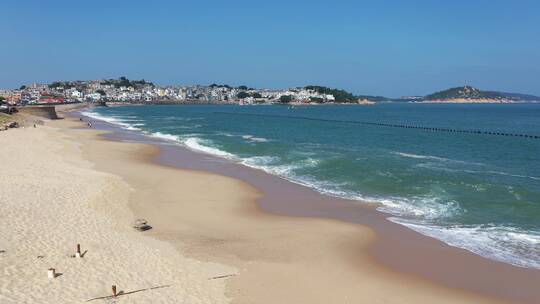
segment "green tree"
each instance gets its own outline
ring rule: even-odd
[[[60,82],[54,82],[51,84],[49,84],[49,88],[54,88],[61,87],[63,84]]]
[[[3,104],[5,100],[6,99],[2,96],[0,96],[0,104]]]
[[[237,94],[237,98],[241,99],[245,99],[246,98],[251,96],[248,93],[244,92],[240,92]]]
[[[254,98],[262,98],[262,95],[260,93],[256,92],[257,93],[253,93],[252,96]]]
[[[105,96],[106,94],[104,90],[100,89],[95,92],[99,93],[101,96]]]
[[[324,94],[333,95],[337,103],[338,102],[353,102],[357,100],[354,95],[348,92],[343,90],[335,89],[330,88],[321,86],[315,86],[309,85],[311,86],[306,86],[305,89],[317,91],[320,94]]]
[[[287,95],[282,95],[279,100],[282,103],[289,103],[293,100],[292,97],[293,96]]]
[[[19,89],[19,90],[23,90],[26,89],[26,85],[22,85]]]
[[[238,87],[238,89],[242,90],[246,90],[249,88],[247,87],[248,86],[242,85]]]

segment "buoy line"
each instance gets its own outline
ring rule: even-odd
[[[302,120],[343,123],[364,125],[388,127],[398,128],[415,129],[438,132],[456,133],[460,133],[482,135],[489,135],[513,137],[519,137],[536,139],[540,139],[540,135],[535,135],[515,133],[499,132],[493,131],[479,130],[457,129],[443,128],[415,125],[399,124],[383,123],[364,121],[342,120],[318,118],[299,116],[276,115],[272,114],[243,113],[225,112],[212,112],[216,114],[251,116],[293,119]]]

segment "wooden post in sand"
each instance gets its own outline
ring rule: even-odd
[[[74,255],[78,258],[81,258],[82,257],[81,255],[80,244],[77,244],[76,249],[76,255]]]
[[[55,269],[53,268],[49,268],[47,272],[47,275],[49,279],[54,279],[56,276]]]
[[[112,292],[114,297],[118,296],[117,295],[116,285],[112,285]]]

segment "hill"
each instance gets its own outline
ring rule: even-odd
[[[496,102],[501,102],[536,101],[540,101],[540,97],[531,95],[512,93],[508,93],[493,91],[485,91],[469,86],[464,86],[449,89],[431,94],[424,97],[424,101],[444,101],[467,100],[482,100]]]
[[[354,95],[344,90],[325,87],[323,86],[310,85],[303,88],[309,90],[313,90],[321,94],[330,94],[334,96],[336,102],[341,103],[356,103],[360,100],[375,102],[387,101],[391,99],[382,96],[360,95]]]

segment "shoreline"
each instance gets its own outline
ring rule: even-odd
[[[518,300],[532,303],[538,300],[540,296],[532,282],[540,277],[540,271],[527,269],[489,260],[459,248],[453,247],[386,220],[387,215],[350,201],[323,196],[315,191],[254,169],[235,164],[173,145],[161,144],[157,141],[149,143],[160,147],[153,159],[156,163],[167,166],[200,171],[206,171],[235,178],[248,183],[263,192],[262,196],[256,203],[266,213],[298,218],[323,218],[367,226],[374,230],[377,236],[374,245],[364,249],[375,262],[395,271],[424,279],[446,286],[462,290],[513,300]],[[118,130],[105,124],[105,129],[114,132],[103,136],[108,140],[119,141],[141,141],[124,132],[118,137]],[[290,204],[278,204],[291,198],[298,203],[299,196],[304,198],[296,208],[291,208]],[[285,188],[287,189],[286,194],[275,196]],[[179,150],[183,156],[178,157]],[[278,186],[280,191],[276,191]]]

